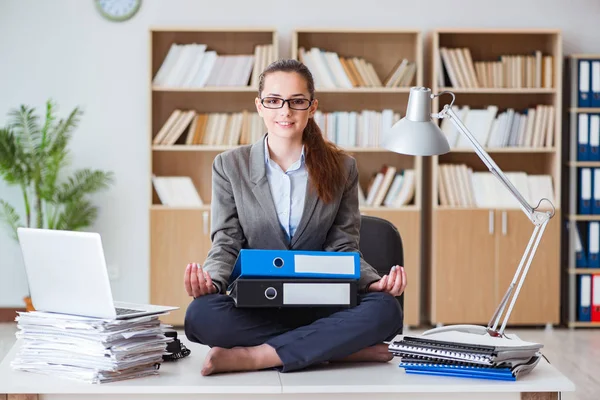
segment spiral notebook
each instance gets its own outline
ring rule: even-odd
[[[407,373],[487,378],[491,379],[516,380],[517,376],[525,374],[532,370],[537,364],[541,355],[539,351],[543,346],[541,344],[523,341],[516,336],[497,338],[485,335],[454,331],[446,331],[428,335],[414,336],[405,336],[400,340],[389,343],[389,351],[402,358],[400,366],[404,368]]]

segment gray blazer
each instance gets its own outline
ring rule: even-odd
[[[203,267],[209,274],[221,293],[225,293],[233,267],[240,249],[244,248],[261,249],[280,249],[324,251],[359,251],[360,213],[358,203],[358,173],[355,159],[349,156],[345,158],[348,176],[344,189],[339,192],[332,203],[324,204],[310,188],[310,176],[302,216],[296,231],[290,242],[286,239],[286,234],[279,223],[266,174],[265,158],[263,138],[252,145],[241,146],[216,155],[212,168],[211,233],[212,245]],[[364,261],[361,254],[361,276],[359,282],[359,290],[363,292],[369,284],[381,278],[373,267]]]

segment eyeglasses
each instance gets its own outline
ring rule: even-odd
[[[307,110],[312,104],[314,100],[310,100],[301,98],[285,99],[274,97],[266,97],[261,99],[261,103],[265,108],[274,109],[279,109],[283,107],[286,102],[287,102],[290,109],[299,110]]]

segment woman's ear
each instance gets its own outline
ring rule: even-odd
[[[258,113],[262,118],[262,105],[260,100],[257,96],[255,99],[255,105]]]
[[[315,112],[317,111],[318,105],[318,100],[316,99],[314,99],[312,104],[310,108],[309,109],[309,117],[314,117]]]

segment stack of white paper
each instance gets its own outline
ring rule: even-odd
[[[89,318],[63,314],[34,311],[25,313],[19,313],[16,319],[18,328],[16,335],[21,345],[17,354],[11,365],[14,369],[70,378],[93,383],[104,383],[157,374],[168,342],[172,340],[164,335],[165,325],[161,324],[158,315],[146,316],[123,320]]]

